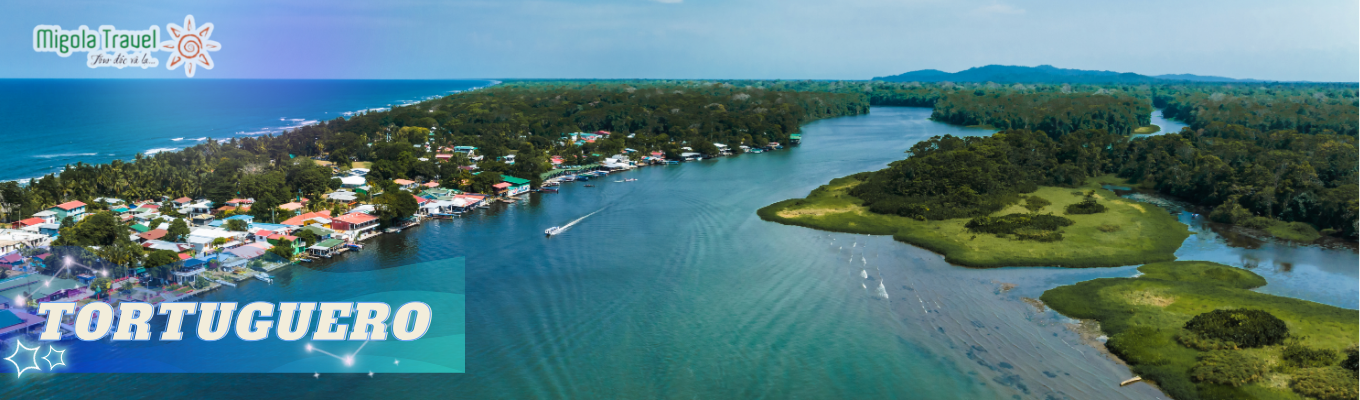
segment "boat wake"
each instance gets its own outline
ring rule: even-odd
[[[586,215],[576,219],[560,227],[549,228],[548,232],[548,236],[558,235],[566,231],[576,224],[585,219],[603,210],[604,208],[600,209]]]

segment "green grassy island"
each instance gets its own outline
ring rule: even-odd
[[[1141,276],[1130,278],[1103,278],[1051,289],[1040,296],[1043,303],[1060,313],[1073,318],[1096,320],[1109,339],[1105,347],[1129,364],[1133,372],[1154,383],[1175,399],[1255,398],[1260,399],[1356,399],[1355,350],[1360,329],[1360,318],[1355,311],[1322,304],[1250,291],[1267,283],[1265,279],[1247,270],[1206,262],[1163,262],[1140,266]]]
[[[1119,198],[1112,192],[1100,188],[1101,183],[1119,181],[1111,176],[1091,178],[1086,184],[1076,188],[1042,186],[1026,196],[1042,199],[1049,204],[1036,205],[1034,210],[1025,207],[1030,200],[1009,205],[989,215],[995,217],[1012,214],[1059,215],[1072,220],[1072,224],[1061,229],[1061,241],[1024,240],[1021,235],[981,233],[968,229],[969,217],[925,221],[896,215],[873,213],[863,205],[864,201],[849,194],[850,190],[862,182],[854,176],[836,179],[811,192],[807,198],[781,201],[757,211],[764,220],[831,231],[883,235],[893,235],[895,239],[943,254],[949,263],[971,267],[1036,266],[1086,267],[1106,267],[1175,260],[1174,252],[1189,235],[1188,229],[1173,216],[1156,206]],[[1094,214],[1064,214],[1068,206],[1081,202],[1090,190],[1107,211]]]

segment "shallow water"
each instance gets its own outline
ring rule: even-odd
[[[306,293],[325,283],[319,272],[378,269],[455,256],[467,256],[467,373],[443,375],[70,375],[36,375],[0,391],[3,397],[99,392],[160,398],[208,388],[231,388],[230,397],[322,396],[513,398],[1008,398],[1126,399],[1163,397],[1148,384],[1119,387],[1129,370],[1086,345],[1064,325],[1072,321],[1021,302],[1050,288],[1094,278],[1133,275],[1135,267],[1092,269],[1027,268],[969,269],[947,265],[939,255],[883,237],[832,233],[760,221],[754,210],[777,201],[800,196],[835,177],[885,167],[917,141],[941,134],[986,135],[987,131],[957,128],[929,121],[930,109],[874,107],[870,115],[820,121],[804,128],[804,145],[788,150],[622,172],[637,182],[592,181],[593,188],[568,183],[557,194],[534,194],[520,204],[501,206],[462,219],[429,222],[404,234],[380,236],[361,252],[325,262],[289,268],[269,290],[252,289],[253,281],[213,296],[269,294],[263,300],[290,301],[290,293]],[[598,211],[560,235],[544,239],[543,230]],[[431,278],[390,275],[393,280]]]

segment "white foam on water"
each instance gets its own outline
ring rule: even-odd
[[[58,158],[78,157],[87,156],[95,156],[99,153],[60,153],[56,154],[47,154],[35,155],[32,157],[45,159]]]
[[[604,208],[599,209],[594,212],[588,214],[570,222],[559,229],[559,234],[566,231],[573,226],[583,220],[603,210]]]
[[[864,279],[868,279],[867,270],[862,270],[861,273],[861,277]]]
[[[157,153],[169,151],[175,151],[179,148],[167,147],[169,148],[155,148],[147,150],[142,154],[149,156]]]

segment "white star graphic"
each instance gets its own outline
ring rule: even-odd
[[[22,341],[16,341],[16,346],[14,354],[4,359],[5,360],[10,362],[15,365],[16,370],[18,370],[18,377],[21,377],[24,372],[30,369],[42,371],[36,362],[37,358],[36,354],[40,347],[30,348],[23,345]],[[32,352],[32,366],[26,367],[22,367],[14,360],[19,354],[20,349]]]
[[[49,372],[56,366],[60,365],[64,365],[64,350],[58,351],[53,347],[49,345],[49,353],[41,358],[49,363]],[[58,361],[54,364],[50,358],[53,353],[56,353]]]

